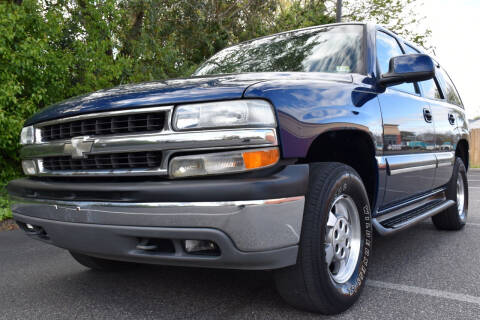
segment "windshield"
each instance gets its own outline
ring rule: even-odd
[[[257,39],[224,49],[216,54],[204,63],[193,75],[204,75],[249,72],[318,72],[341,73],[363,73],[363,25],[341,25],[311,29],[294,31]]]

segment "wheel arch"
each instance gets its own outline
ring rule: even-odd
[[[468,170],[469,166],[469,144],[467,140],[466,139],[462,139],[460,140],[459,140],[456,146],[455,152],[455,156],[461,158],[464,164],[466,169]]]
[[[354,129],[336,129],[322,133],[314,139],[309,148],[306,157],[300,160],[304,163],[323,162],[339,162],[350,166],[358,172],[366,189],[372,211],[374,210],[377,199],[379,182],[378,168],[378,164],[375,157],[376,151],[374,141],[372,137],[369,133],[362,130]]]

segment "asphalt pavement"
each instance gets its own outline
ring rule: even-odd
[[[66,251],[29,239],[20,231],[0,231],[0,319],[321,319],[325,317],[296,310],[286,305],[276,293],[270,272],[261,272],[146,266],[124,273],[100,273],[88,270],[75,262]],[[460,232],[437,231],[429,220],[403,232],[387,238],[375,238],[367,285],[360,299],[350,310],[334,318],[348,319],[480,319],[480,171],[471,170],[469,174],[470,184],[470,199],[468,225]]]

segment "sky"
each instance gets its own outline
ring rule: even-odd
[[[480,4],[480,0],[423,0],[424,5],[418,6],[419,16],[426,16],[425,20],[422,22],[423,26],[429,28],[432,32],[430,43],[435,49],[435,53],[440,63],[447,71],[455,84],[464,103],[468,119],[480,116]]]

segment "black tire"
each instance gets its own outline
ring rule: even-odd
[[[457,157],[454,165],[452,177],[447,185],[446,195],[447,199],[455,201],[456,205],[452,206],[446,210],[432,217],[432,221],[436,227],[441,230],[460,230],[465,226],[468,213],[468,182],[466,169],[461,158]],[[459,176],[463,180],[464,192],[464,214],[461,215],[458,207],[457,190],[457,180]]]
[[[365,282],[369,258],[372,246],[372,231],[370,205],[366,191],[361,179],[354,169],[341,163],[316,163],[310,165],[310,183],[305,206],[302,229],[299,252],[296,265],[275,271],[275,280],[278,292],[288,303],[295,307],[303,310],[325,314],[338,314],[349,308],[358,298],[364,286]],[[338,283],[332,277],[326,262],[325,239],[327,232],[327,221],[330,209],[336,198],[347,194],[353,200],[358,212],[361,234],[359,256],[353,274],[345,283]]]
[[[125,262],[103,259],[94,257],[70,251],[71,256],[79,263],[84,266],[93,270],[107,272],[116,272],[129,270],[135,266],[135,264]]]

